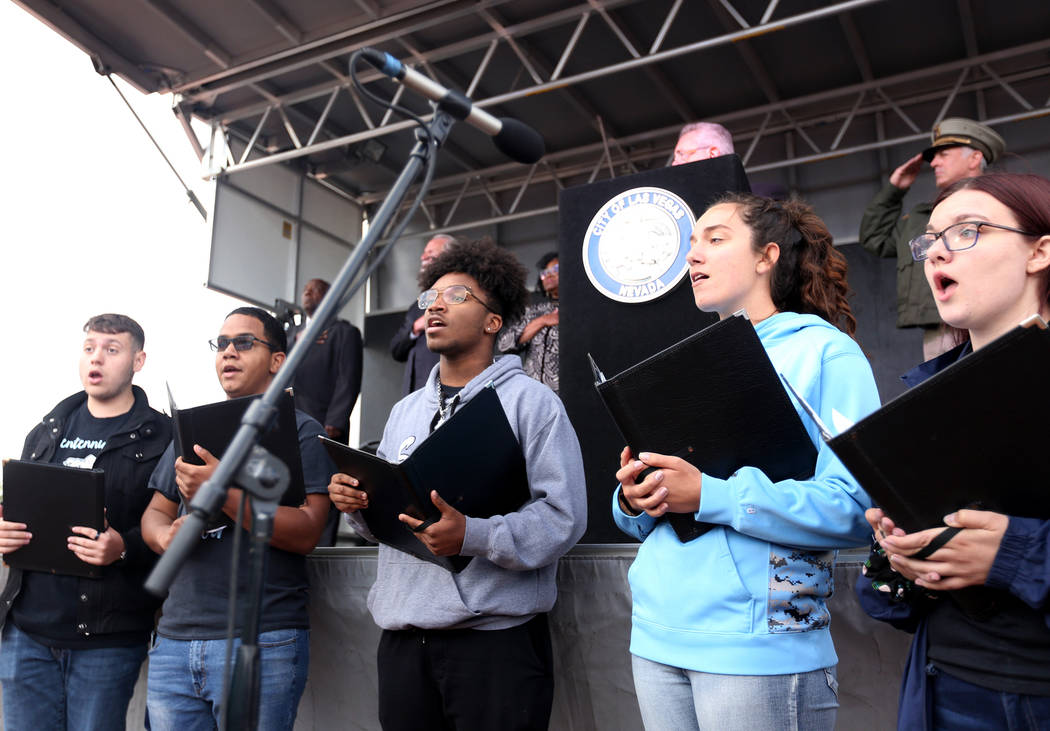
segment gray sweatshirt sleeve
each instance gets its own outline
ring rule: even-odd
[[[512,570],[530,570],[553,564],[581,538],[586,526],[586,494],[583,465],[578,440],[561,403],[551,392],[549,409],[530,409],[528,424],[519,433],[525,456],[532,501],[516,512],[484,519],[467,517],[461,555],[483,557],[500,567]]]

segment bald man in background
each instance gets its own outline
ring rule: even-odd
[[[680,132],[675,148],[671,165],[675,166],[718,157],[735,153],[732,137],[728,130],[720,124],[705,122],[694,122],[684,126]]]
[[[318,337],[295,374],[293,390],[296,406],[322,424],[328,437],[347,444],[349,433],[349,419],[360,392],[362,376],[362,337],[359,329],[345,320],[336,319]],[[307,318],[311,318],[330,287],[327,281],[315,278],[308,281],[303,290],[301,303]],[[297,341],[306,324],[296,336]]]
[[[423,312],[414,301],[406,313],[404,322],[392,339],[390,345],[391,356],[397,361],[406,363],[404,373],[402,387],[402,396],[406,396],[425,384],[433,367],[438,363],[438,355],[433,353],[427,348],[426,339],[422,334],[424,329]],[[428,241],[420,257],[420,272],[444,250],[448,244],[456,242],[454,237],[446,234],[437,234]]]

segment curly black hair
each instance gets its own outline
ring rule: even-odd
[[[430,289],[439,278],[450,273],[460,273],[473,277],[488,296],[489,304],[503,317],[505,322],[514,322],[523,315],[527,298],[526,281],[526,270],[511,252],[497,245],[488,237],[479,240],[450,244],[442,253],[420,272],[418,283],[423,290]]]

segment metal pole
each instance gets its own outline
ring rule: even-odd
[[[262,396],[254,401],[244,415],[241,425],[211,478],[202,485],[188,507],[190,512],[165,553],[160,558],[145,584],[147,591],[159,596],[164,595],[179,569],[198,542],[200,533],[210,518],[218,512],[225,501],[227,490],[261,434],[269,427],[276,413],[278,400],[291,382],[306,353],[341,308],[343,301],[361,286],[358,276],[365,268],[368,256],[394,216],[413,181],[423,168],[428,149],[426,140],[420,139],[416,143],[402,172],[387,198],[378,211],[368,232],[343,266],[300,338]],[[438,112],[428,125],[439,146],[446,139],[454,121],[448,113]]]

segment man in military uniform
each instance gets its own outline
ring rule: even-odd
[[[928,201],[917,204],[902,217],[903,200],[908,190],[915,181],[925,159],[933,170],[938,190],[943,190],[959,180],[980,175],[988,164],[993,163],[1005,153],[1005,143],[1002,137],[986,125],[964,118],[947,118],[933,128],[931,146],[908,160],[892,173],[888,182],[867,207],[861,220],[859,241],[866,250],[886,258],[897,256],[897,328],[920,327],[924,329],[923,347],[925,359],[930,359],[950,348],[953,343],[942,324],[921,264],[912,259],[908,242],[925,232],[933,205]]]

